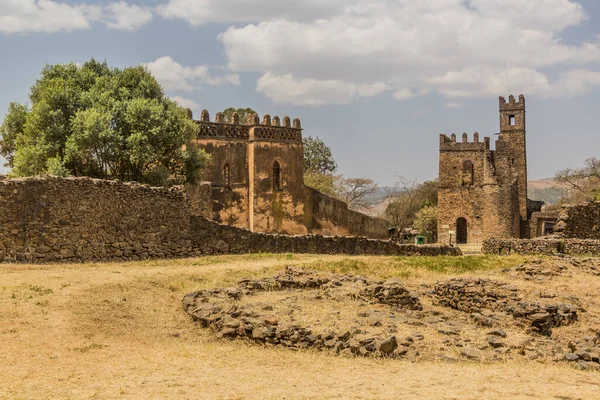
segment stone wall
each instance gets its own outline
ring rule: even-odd
[[[26,261],[37,262],[58,261],[142,259],[152,257],[174,257],[188,255],[192,249],[189,233],[189,209],[184,191],[179,188],[152,188],[143,185],[85,178],[70,178],[64,179],[50,177],[0,180],[0,261]]]
[[[567,238],[594,239],[600,239],[600,202],[592,202],[566,206],[559,212],[557,224],[554,229],[555,233]]]
[[[257,233],[231,226],[222,225],[201,217],[191,217],[191,228],[192,246],[195,253],[204,255],[223,254],[241,254],[265,252],[276,253],[334,254],[365,255],[411,256],[415,255],[430,256],[447,255],[454,256],[461,255],[460,250],[453,247],[437,245],[420,246],[399,244],[388,240],[380,240],[357,237],[309,235],[300,236],[274,235]]]
[[[546,239],[491,239],[484,242],[482,249],[483,253],[490,254],[508,255],[511,254],[534,255],[549,255],[562,254],[577,255],[600,256],[600,241],[587,239],[571,239],[550,238]]]
[[[213,188],[211,182],[200,182],[202,183],[185,185],[185,190],[190,206],[192,215],[200,215],[206,218],[213,218],[213,205],[212,194]]]
[[[201,211],[207,208],[198,199],[191,201],[182,187],[154,188],[144,185],[86,178],[70,178],[41,177],[21,179],[0,179],[0,262],[114,261],[196,256],[212,254],[238,254],[263,252],[340,254],[405,255],[459,255],[460,251],[451,247],[398,245],[392,242],[353,237],[289,236],[264,234],[216,223],[205,218],[189,204],[196,202],[196,208]],[[201,200],[209,187],[200,187],[197,195]]]
[[[362,213],[350,210],[345,202],[322,193],[311,187],[305,186],[306,196],[304,213],[309,232],[314,233],[327,235],[362,236],[372,238],[384,239],[388,238],[388,229],[390,226],[387,220],[380,218],[372,217]]]

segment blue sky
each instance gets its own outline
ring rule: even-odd
[[[397,175],[420,180],[436,178],[438,171],[438,134],[445,133],[479,132],[481,136],[491,136],[498,131],[498,96],[512,94],[525,94],[527,100],[528,158],[530,179],[550,177],[560,168],[580,165],[586,157],[598,156],[600,145],[600,3],[596,0],[323,0],[286,1],[280,0],[162,0],[158,1],[0,0],[0,108],[2,116],[11,101],[26,102],[30,87],[46,63],[84,62],[92,57],[119,67],[146,63],[170,96],[198,114],[204,107],[213,115],[227,107],[252,107],[260,113],[301,118],[305,135],[319,136],[332,148],[341,172],[348,177],[371,177],[383,186],[393,184]]]

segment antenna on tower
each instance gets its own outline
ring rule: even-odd
[[[512,92],[511,93],[509,78],[507,69],[506,62],[507,61],[503,60],[505,71],[507,83],[508,89],[508,93],[511,94]]]

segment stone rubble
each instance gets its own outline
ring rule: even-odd
[[[490,326],[494,325],[492,317],[485,317],[479,313],[483,309],[511,315],[516,319],[521,319],[527,321],[531,332],[547,336],[552,335],[552,328],[573,324],[578,319],[576,307],[568,304],[544,304],[523,302],[518,296],[516,287],[488,279],[472,278],[456,278],[449,281],[436,284],[432,292],[432,296],[436,304],[472,314],[472,318],[477,320],[482,326]]]
[[[292,267],[286,267],[285,273],[269,278],[254,280],[244,280],[234,287],[193,292],[183,297],[183,309],[203,327],[213,328],[220,337],[249,339],[259,343],[277,345],[295,349],[315,348],[321,350],[330,350],[343,355],[369,356],[403,358],[410,351],[413,341],[410,337],[400,342],[395,336],[359,338],[352,332],[337,332],[318,333],[308,328],[296,325],[280,325],[277,319],[248,305],[240,306],[234,304],[226,309],[215,303],[215,299],[229,299],[238,300],[243,296],[247,296],[263,291],[273,291],[323,289],[330,285],[340,285],[344,282],[359,282],[367,286],[358,296],[368,302],[377,302],[399,308],[418,310],[422,308],[419,299],[408,291],[397,281],[379,282],[371,282],[362,277],[343,276],[327,277]]]
[[[373,281],[361,276],[328,274],[287,266],[282,273],[267,278],[242,280],[236,285],[224,288],[203,290],[188,294],[183,299],[183,309],[202,326],[212,329],[222,338],[247,340],[269,346],[280,346],[292,349],[313,349],[332,352],[344,356],[381,357],[416,361],[420,359],[434,359],[446,362],[455,362],[459,359],[481,362],[488,362],[523,357],[531,360],[550,358],[555,361],[566,361],[581,369],[600,369],[600,329],[567,344],[564,339],[552,337],[553,329],[578,323],[580,309],[570,304],[558,303],[544,304],[532,301],[512,285],[486,278],[456,278],[430,286],[424,285],[416,291],[412,291],[397,280]],[[310,301],[356,301],[359,307],[354,321],[346,319],[348,324],[318,331],[295,322],[292,314],[303,309],[297,301],[304,298]],[[264,292],[281,292],[284,297],[278,305],[255,302],[250,304],[243,303],[246,297],[250,298]],[[339,311],[324,312],[323,318],[338,318]],[[547,265],[532,260],[528,265],[545,269]],[[419,298],[418,293],[427,293],[431,303]],[[449,314],[429,305],[447,307]],[[410,325],[419,330],[407,335]],[[512,270],[527,271],[521,266]],[[561,267],[560,274],[569,272]]]

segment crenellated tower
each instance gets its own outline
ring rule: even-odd
[[[526,147],[526,118],[525,99],[523,95],[519,96],[518,102],[513,95],[509,95],[508,103],[503,96],[499,98],[500,133],[496,145],[496,161],[499,179],[500,183],[509,183],[516,178],[517,180],[519,203],[519,211],[522,222],[527,220],[527,170]]]
[[[520,95],[518,102],[512,94],[507,102],[503,96],[499,98],[500,131],[495,144],[495,150],[491,149],[489,137],[485,137],[483,142],[479,142],[479,134],[475,133],[472,143],[468,141],[468,136],[463,133],[461,142],[457,142],[455,134],[440,136],[440,150],[438,208],[438,240],[445,244],[453,239],[458,243],[479,243],[490,238],[512,238],[527,237],[529,233],[528,220],[528,210],[527,189],[525,96]]]
[[[264,232],[284,232],[296,234],[303,234],[307,232],[307,225],[304,220],[303,207],[305,201],[302,129],[300,120],[287,117],[271,116],[266,113],[261,120],[257,114],[249,114],[244,122],[235,111],[231,117],[231,122],[226,123],[223,114],[218,112],[212,122],[208,110],[203,110],[198,121],[199,133],[192,143],[200,147],[211,155],[212,167],[208,169],[206,178],[212,183],[213,219],[236,226]],[[187,114],[193,119],[191,111]]]

